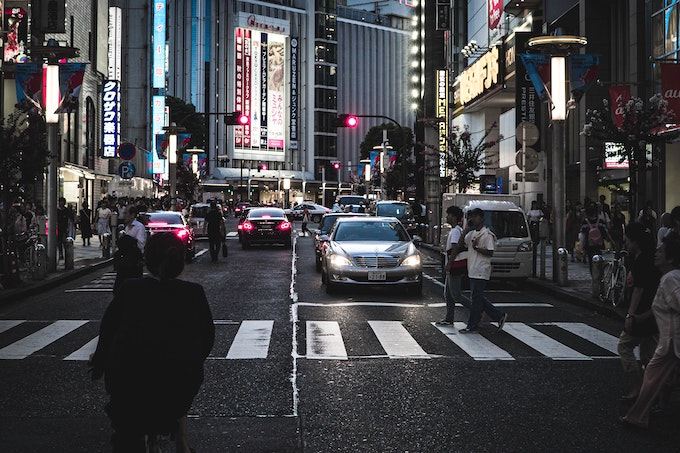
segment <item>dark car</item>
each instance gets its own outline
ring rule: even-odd
[[[288,220],[283,210],[279,208],[251,208],[242,224],[241,233],[241,243],[243,249],[247,249],[253,244],[273,244],[280,243],[288,247],[292,246],[292,225]]]
[[[380,201],[375,204],[373,211],[374,211],[374,215],[384,217],[394,217],[398,219],[407,230],[411,236],[415,235],[417,231],[417,224],[413,210],[409,203],[398,201]]]
[[[252,206],[250,202],[237,202],[234,208],[234,217],[239,217],[244,209]]]
[[[328,241],[328,236],[333,226],[339,218],[346,217],[352,217],[365,216],[368,214],[362,213],[327,213],[321,219],[318,228],[314,232],[314,247],[316,255],[316,270],[320,272],[321,270],[321,261],[323,244]]]
[[[240,243],[242,239],[242,232],[243,224],[251,207],[246,207],[242,209],[241,214],[238,218],[238,223],[237,227],[238,239]]]
[[[192,227],[180,212],[168,211],[154,211],[154,212],[139,213],[139,220],[145,227],[149,236],[161,232],[172,232],[181,239],[185,246],[185,260],[190,263],[195,255],[195,241]]]

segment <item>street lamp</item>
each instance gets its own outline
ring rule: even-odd
[[[184,132],[186,129],[181,126],[171,125],[173,126],[164,126],[163,130],[167,132],[168,136],[168,163],[169,185],[169,195],[171,198],[171,210],[176,210],[177,194],[177,183],[176,179],[177,175],[177,152],[178,148],[177,143],[177,134]]]
[[[565,190],[566,175],[565,168],[566,141],[565,130],[565,123],[568,108],[574,103],[567,102],[568,56],[587,44],[586,37],[558,35],[555,36],[540,36],[531,38],[526,42],[529,48],[538,49],[551,56],[550,69],[551,78],[548,93],[550,100],[550,111],[553,128],[553,147],[552,158],[554,231],[553,244],[553,279],[561,286],[567,286],[567,268],[561,269],[557,250],[565,246],[565,216],[565,205],[566,201]]]

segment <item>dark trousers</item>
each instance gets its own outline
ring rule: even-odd
[[[213,236],[209,237],[209,250],[211,257],[212,261],[214,262],[218,261],[218,258],[221,247],[222,242],[222,238],[220,237],[211,237]]]

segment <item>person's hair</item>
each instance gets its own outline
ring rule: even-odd
[[[670,228],[673,227],[673,220],[671,214],[667,212],[665,212],[660,216],[660,220],[659,222],[662,227]]]
[[[185,250],[182,242],[173,232],[162,232],[150,236],[145,247],[145,261],[148,269],[153,275],[161,280],[170,280],[180,275],[184,267]]]
[[[598,214],[598,208],[596,204],[594,203],[590,203],[590,204],[586,206],[585,212],[587,217],[596,217]]]
[[[462,220],[463,217],[463,213],[462,209],[457,206],[453,205],[447,208],[446,213],[455,217],[459,220]]]
[[[641,222],[634,221],[628,224],[625,228],[625,236],[631,241],[637,244],[643,253],[653,253],[655,248],[655,240],[650,229]]]
[[[127,205],[126,208],[129,214],[135,216],[137,216],[138,212],[138,208],[134,205]]]
[[[210,209],[216,209],[217,207],[217,203],[215,201],[211,201],[210,204]]]
[[[484,212],[482,209],[478,208],[471,209],[473,210],[468,211],[468,217],[473,216],[479,216],[483,218],[484,216]]]
[[[665,246],[665,258],[670,259],[673,266],[676,267],[680,267],[680,235],[677,231],[673,231],[662,239],[662,242]]]
[[[671,218],[676,222],[680,222],[680,206],[675,206],[671,211]]]
[[[138,247],[138,242],[135,238],[131,236],[126,234],[122,234],[117,241],[117,245],[120,250],[125,253],[129,253]]]

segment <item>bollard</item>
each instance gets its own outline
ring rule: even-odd
[[[74,267],[74,239],[70,236],[65,239],[64,246],[64,262],[65,270],[72,270]]]
[[[592,257],[591,270],[591,293],[593,297],[599,299],[602,291],[602,285],[603,273],[605,264],[605,260],[603,256],[599,255],[595,255]]]
[[[47,271],[47,252],[44,244],[40,243],[35,243],[35,266],[33,272],[32,278],[35,280],[42,280],[46,277]]]
[[[559,286],[567,286],[568,282],[568,262],[569,254],[566,248],[559,248],[557,252],[558,254],[558,269],[557,282]]]
[[[108,260],[111,256],[111,235],[110,233],[106,233],[102,235],[102,257]]]

